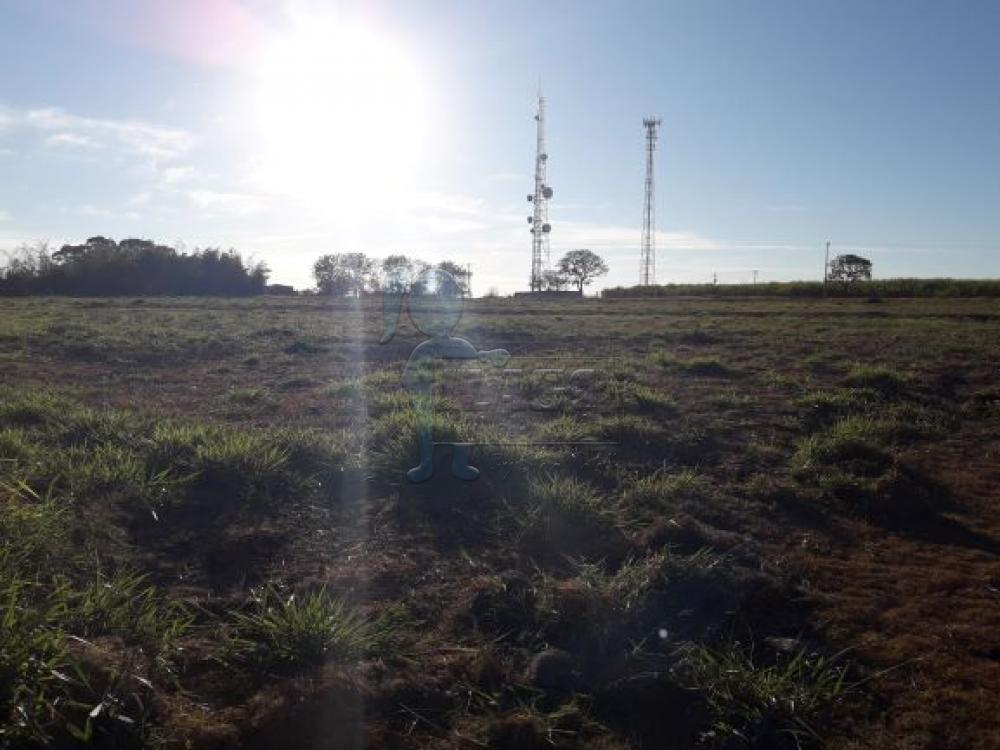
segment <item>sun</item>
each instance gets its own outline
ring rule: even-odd
[[[386,200],[409,188],[425,145],[427,107],[424,82],[415,61],[399,43],[364,26],[314,19],[300,20],[294,28],[267,45],[257,64],[255,111],[260,153],[255,177],[266,189],[314,203],[357,211]]]

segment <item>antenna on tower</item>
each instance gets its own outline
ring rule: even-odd
[[[533,203],[533,214],[528,217],[532,239],[532,264],[530,282],[530,291],[542,291],[544,283],[544,273],[549,263],[549,236],[551,229],[548,219],[548,202],[553,194],[552,188],[546,184],[546,168],[548,156],[545,150],[544,129],[544,109],[545,101],[539,85],[536,119],[536,147],[534,191],[527,196],[527,200]]]
[[[658,118],[644,118],[643,123],[646,133],[646,159],[645,190],[643,212],[643,228],[642,232],[639,285],[644,286],[655,284],[655,220],[654,175],[653,160],[657,138],[657,129],[662,121]]]

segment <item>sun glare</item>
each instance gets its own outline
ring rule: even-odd
[[[259,61],[256,103],[261,152],[256,177],[267,189],[308,202],[362,210],[408,188],[421,154],[425,136],[426,107],[424,86],[415,64],[398,44],[365,28],[312,19],[272,42]]]

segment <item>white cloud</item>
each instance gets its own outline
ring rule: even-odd
[[[61,132],[49,136],[45,141],[46,145],[58,147],[76,147],[93,149],[99,147],[97,143],[90,137],[79,133],[69,132]]]
[[[175,185],[192,181],[199,176],[198,170],[191,166],[172,166],[164,168],[161,172],[160,178],[164,185]]]
[[[0,210],[0,222],[7,221],[9,221],[11,217],[9,213],[3,210]]]
[[[509,172],[500,172],[488,175],[484,178],[488,182],[508,183],[519,182],[531,183],[531,178],[527,174],[511,171]]]
[[[224,192],[202,189],[188,192],[188,197],[195,206],[209,213],[216,214],[220,213],[244,215],[257,212],[261,209],[261,201],[257,196],[244,193]]]
[[[152,194],[148,191],[143,191],[134,195],[127,200],[126,204],[130,206],[139,206],[148,204],[152,196]]]
[[[438,211],[451,214],[482,214],[486,213],[485,201],[481,198],[460,194],[429,191],[423,191],[412,194],[409,198],[413,208],[419,210]]]
[[[608,225],[579,222],[562,222],[554,225],[552,244],[567,248],[572,247],[609,250],[626,250],[640,247],[641,232],[638,227],[618,225]],[[655,236],[657,250],[711,251],[725,249],[728,244],[693,231],[656,231]]]
[[[80,206],[76,209],[76,213],[90,217],[104,217],[111,216],[113,212],[107,209],[96,206],[92,204],[85,204]]]
[[[441,234],[455,234],[479,231],[489,229],[489,224],[469,218],[453,217],[447,217],[428,215],[415,220],[420,228],[426,231]]]
[[[193,136],[185,130],[160,126],[134,120],[105,118],[93,118],[68,113],[57,107],[20,110],[8,109],[0,115],[0,122],[8,122],[10,126],[21,126],[43,132],[58,131],[48,138],[62,143],[80,145],[85,142],[90,145],[121,150],[133,154],[155,159],[166,159],[175,158],[191,148],[194,141]]]

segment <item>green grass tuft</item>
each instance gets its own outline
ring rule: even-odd
[[[251,432],[234,432],[217,432],[213,438],[198,446],[195,453],[193,467],[198,474],[200,484],[206,488],[232,494],[238,499],[246,500],[265,497],[284,484],[287,476],[285,471],[288,460],[288,452],[271,443],[264,435]]]
[[[192,622],[192,617],[179,602],[167,600],[152,586],[147,583],[147,576],[129,570],[120,570],[108,576],[99,574],[79,592],[71,596],[72,607],[66,627],[77,635],[89,637],[96,635],[116,635],[131,643],[141,644],[155,653],[166,652],[187,632]]]
[[[603,525],[614,519],[615,513],[614,508],[609,504],[588,484],[572,477],[549,477],[544,479],[532,480],[529,484],[529,502],[526,523],[533,524],[537,522],[547,525],[559,521],[571,524],[586,524]]]
[[[907,390],[912,380],[909,375],[886,366],[861,363],[854,363],[843,380],[846,385],[857,388],[869,388],[877,391],[886,397],[896,398],[902,396]]]
[[[631,509],[653,511],[659,513],[678,509],[683,503],[703,500],[711,494],[712,490],[709,480],[693,471],[686,470],[673,473],[658,472],[639,479],[626,489],[623,495],[623,504]]]
[[[349,662],[384,652],[398,628],[398,612],[371,619],[341,597],[331,596],[323,589],[305,593],[282,596],[272,586],[258,592],[248,612],[233,612],[232,617],[235,628],[233,644],[236,653],[267,664],[293,669],[321,665],[327,662]]]
[[[279,406],[278,402],[268,389],[260,387],[253,387],[230,390],[226,395],[226,401],[231,413],[235,415],[242,415],[268,413],[276,411]]]
[[[0,747],[36,747],[48,745],[53,731],[61,723],[70,687],[74,682],[74,671],[65,649],[65,638],[58,625],[66,618],[69,607],[64,589],[48,589],[23,576],[20,566],[7,549],[0,549],[0,720]]]
[[[613,403],[619,404],[622,408],[630,410],[649,411],[653,410],[671,413],[676,411],[677,407],[676,400],[669,394],[640,383],[609,380],[606,389],[606,394]]]
[[[651,357],[652,363],[668,372],[689,376],[712,377],[727,377],[733,375],[733,371],[727,367],[719,360],[713,357],[703,357],[681,358],[668,352],[656,352]]]
[[[845,682],[847,668],[834,658],[808,655],[802,651],[768,665],[761,664],[735,644],[718,649],[692,644],[683,651],[679,675],[688,688],[699,691],[705,702],[711,720],[711,739],[728,747],[783,747],[787,744],[800,747],[820,740],[816,727],[848,693],[849,685]]]

